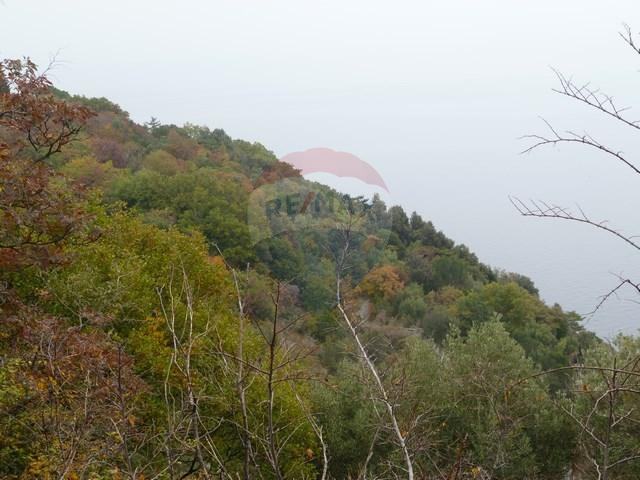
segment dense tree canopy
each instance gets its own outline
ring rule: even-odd
[[[580,326],[578,316],[542,302],[532,281],[522,275],[494,271],[418,215],[373,199],[352,198],[306,180],[260,144],[231,139],[223,130],[191,125],[135,124],[122,108],[105,99],[90,99],[57,91],[29,60],[0,63],[0,478],[246,479],[404,477],[402,448],[406,448],[418,479],[557,479],[590,456],[605,454],[599,442],[584,442],[571,416],[559,414],[558,405],[578,416],[587,416],[594,403],[574,392],[606,389],[608,379],[569,370],[553,376],[539,375],[543,370],[563,368],[591,358],[604,364],[618,353],[627,361],[637,353],[636,339],[623,339],[611,350]],[[307,229],[309,217],[280,214],[260,242],[252,238],[247,218],[252,192],[288,178],[339,208]],[[626,427],[615,433],[614,462],[623,460],[637,432]],[[621,394],[615,412],[633,411],[638,398]],[[634,464],[621,464],[619,478],[635,478]],[[339,312],[354,318],[352,337]],[[344,249],[345,223],[358,227],[348,232],[349,248]],[[600,416],[594,424],[599,434],[608,428]],[[363,351],[370,353],[371,367],[361,362]],[[366,343],[359,351],[354,338]],[[639,364],[626,364],[635,373]]]

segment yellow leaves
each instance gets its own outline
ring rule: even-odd
[[[36,390],[43,392],[47,390],[48,386],[47,382],[43,379],[38,379],[35,384]]]
[[[184,169],[183,162],[179,161],[175,156],[163,150],[154,150],[145,157],[142,161],[143,168],[159,173],[162,175],[171,176],[175,175]]]
[[[167,363],[172,351],[168,346],[169,337],[166,331],[166,324],[164,318],[158,316],[146,317],[142,324],[130,334],[129,338],[130,346],[136,353],[137,360],[140,366],[142,365],[152,373],[160,378],[164,376]]]
[[[0,143],[0,160],[9,156],[10,152],[10,150],[7,144],[5,143]]]
[[[45,301],[49,300],[52,296],[50,291],[44,288],[36,290],[36,294],[41,300]]]
[[[373,248],[375,248],[384,243],[382,239],[379,237],[375,235],[368,235],[364,242],[363,243],[363,251],[366,252],[370,251]]]
[[[51,478],[51,466],[50,461],[45,457],[39,456],[32,459],[25,470],[25,478],[39,478],[46,479]]]
[[[305,456],[309,461],[313,459],[314,457],[314,453],[312,449],[311,448],[307,448],[305,451]]]
[[[164,344],[167,339],[167,336],[164,329],[164,320],[159,317],[148,317],[145,325],[146,327],[145,335],[150,339],[154,340],[159,344]]]
[[[128,415],[127,420],[129,424],[129,425],[133,427],[137,423],[137,419],[133,414],[129,414],[131,415]]]
[[[119,468],[114,468],[110,473],[112,479],[115,480],[122,480],[123,477],[121,473]]]
[[[390,300],[404,288],[404,283],[401,279],[398,271],[394,266],[388,265],[383,265],[373,270],[366,275],[359,289],[366,295],[373,300]]]
[[[225,267],[225,263],[223,258],[220,256],[209,256],[208,259],[209,263],[215,266],[221,267]]]
[[[478,466],[476,466],[472,468],[471,469],[472,478],[479,478],[482,472],[482,468]]]
[[[50,375],[44,377],[39,377],[35,379],[34,385],[36,390],[41,393],[50,391],[55,394],[59,393],[58,391],[59,383],[56,379]]]

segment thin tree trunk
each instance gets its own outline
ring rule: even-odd
[[[350,245],[352,220],[350,215],[348,227],[345,231],[345,242],[339,259],[337,263],[336,276],[336,294],[337,306],[350,332],[353,337],[366,367],[374,378],[380,396],[389,416],[395,436],[402,451],[406,465],[408,480],[414,480],[414,474],[411,456],[396,417],[394,407],[390,400],[388,393],[372,360],[360,338],[357,329],[344,308],[341,293],[341,275]]]

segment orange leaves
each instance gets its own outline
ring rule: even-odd
[[[360,286],[360,291],[374,301],[390,301],[404,288],[404,284],[396,267],[389,265],[384,265],[370,271],[364,278]]]
[[[213,256],[209,256],[207,260],[212,265],[222,268],[226,268],[226,264],[224,260],[221,256],[217,255]]]

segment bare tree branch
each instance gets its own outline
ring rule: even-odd
[[[637,46],[634,40],[633,34],[629,25],[623,24],[625,32],[619,32],[619,34],[624,41],[635,51],[633,52],[640,54],[640,47]]]
[[[549,122],[544,119],[542,119],[551,132],[552,136],[536,135],[538,134],[529,135],[525,135],[520,138],[525,139],[530,139],[535,140],[533,144],[520,153],[528,153],[542,146],[549,145],[556,145],[562,143],[574,143],[584,145],[595,149],[605,153],[613,157],[632,169],[635,173],[640,174],[640,168],[626,158],[621,151],[616,151],[595,140],[591,135],[587,134],[580,135],[569,130],[563,135],[553,128]],[[635,126],[640,129],[640,125]]]
[[[532,207],[518,198],[509,196],[509,200],[522,216],[528,217],[549,218],[553,218],[572,221],[580,223],[587,224],[607,232],[617,237],[636,249],[640,251],[640,245],[633,240],[634,237],[624,235],[619,231],[607,225],[607,221],[597,221],[590,219],[580,208],[580,215],[573,214],[568,208],[555,205],[550,205],[542,201],[531,201]]]

